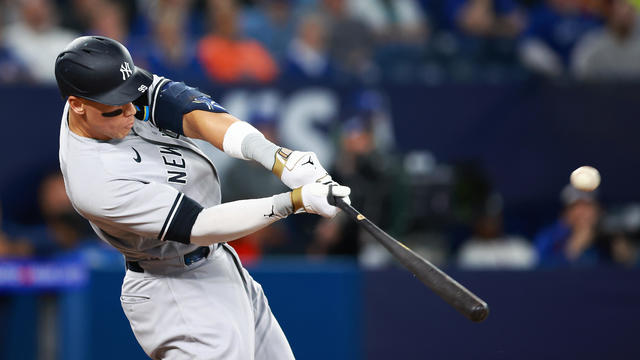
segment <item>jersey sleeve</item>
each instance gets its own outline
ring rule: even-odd
[[[172,187],[163,184],[149,183],[133,180],[111,180],[102,185],[103,189],[93,189],[94,196],[90,200],[80,201],[78,210],[88,219],[108,233],[117,232],[117,233],[128,232],[147,238],[156,238],[162,241],[172,240],[188,244],[190,240],[191,230],[196,219],[203,207],[195,201]]]

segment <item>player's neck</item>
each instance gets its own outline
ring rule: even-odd
[[[96,138],[90,134],[86,125],[86,120],[82,116],[77,114],[70,109],[68,113],[69,114],[68,118],[68,122],[69,128],[72,132],[79,136],[89,138]]]

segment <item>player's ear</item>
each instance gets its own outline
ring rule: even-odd
[[[86,111],[84,105],[85,105],[83,101],[79,98],[74,96],[69,96],[68,101],[71,110],[75,112],[76,114],[80,115],[84,115]]]

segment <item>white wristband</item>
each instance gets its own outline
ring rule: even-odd
[[[244,156],[242,152],[242,143],[245,137],[250,134],[256,133],[261,134],[258,130],[248,123],[243,121],[236,121],[229,127],[225,133],[223,141],[223,148],[224,152],[233,157],[239,159],[250,160]]]

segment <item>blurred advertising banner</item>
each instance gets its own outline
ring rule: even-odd
[[[0,292],[39,290],[60,290],[78,288],[84,287],[88,283],[89,275],[89,270],[86,262],[80,259],[48,260],[44,261],[32,260],[0,260]]]

